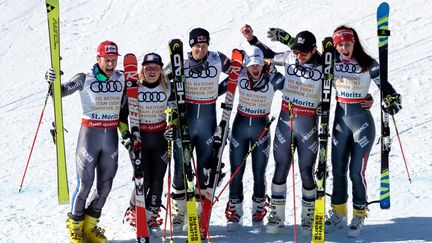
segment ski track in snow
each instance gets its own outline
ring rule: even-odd
[[[123,1],[62,0],[60,4],[62,72],[63,83],[77,73],[89,71],[95,61],[96,46],[106,38],[117,42],[121,55],[132,51],[140,60],[146,52],[158,52],[168,64],[167,42],[173,38],[181,38],[185,44],[185,53],[190,50],[187,44],[189,31],[196,26],[208,29],[211,35],[210,50],[229,54],[233,48],[244,48],[249,46],[238,31],[245,22],[253,26],[255,35],[275,51],[284,51],[285,47],[266,38],[268,27],[281,27],[293,35],[302,30],[309,29],[316,35],[319,50],[323,37],[330,35],[338,25],[344,24],[354,27],[359,33],[363,46],[374,58],[378,57],[375,12],[380,1],[369,0],[342,2],[334,0],[323,1],[301,0],[270,0],[210,1],[174,0],[167,2],[127,0]],[[0,0],[0,49],[2,70],[0,100],[0,119],[2,123],[0,188],[0,242],[22,242],[32,238],[42,242],[67,242],[67,233],[64,220],[69,209],[69,205],[58,205],[57,200],[55,151],[49,131],[53,120],[52,101],[48,102],[22,191],[17,193],[43,103],[47,86],[43,76],[50,65],[45,1],[24,1]],[[403,110],[395,116],[413,182],[409,184],[396,135],[391,124],[392,148],[390,155],[391,210],[381,210],[377,204],[372,204],[363,232],[358,239],[347,238],[344,231],[326,235],[328,242],[431,242],[432,212],[430,205],[432,198],[431,180],[432,170],[431,154],[432,122],[431,92],[432,88],[432,37],[430,33],[432,21],[432,2],[425,0],[402,1],[389,0],[390,7],[389,80],[403,96]],[[251,207],[252,183],[251,163],[248,158],[244,178],[244,227],[238,232],[226,233],[224,213],[228,191],[223,193],[212,214],[210,232],[214,242],[293,242],[293,186],[292,171],[288,174],[286,217],[284,233],[279,235],[268,235],[251,228]],[[133,186],[131,181],[132,169],[125,149],[119,146],[119,168],[109,197],[103,211],[101,222],[111,242],[135,242],[134,234],[122,221]],[[65,134],[66,153],[70,196],[75,189],[76,181],[74,156],[79,127],[81,110],[78,93],[63,99],[64,125],[69,132]],[[366,174],[369,201],[379,199],[380,147],[376,144],[371,151]],[[296,157],[294,188],[296,193],[297,242],[310,242],[310,238],[300,234],[301,186]],[[271,154],[266,173],[268,195],[274,168],[274,161]],[[276,93],[271,114],[277,116],[280,110],[281,94]],[[371,110],[375,119],[375,126],[379,135],[379,105],[376,101]],[[380,95],[374,83],[369,90],[377,101]],[[225,170],[229,169],[228,146],[224,153]],[[331,166],[329,161],[328,193],[332,190]],[[174,235],[175,242],[185,242],[186,234]],[[276,123],[271,126],[272,138]],[[160,242],[154,236],[151,242]],[[122,69],[121,59],[117,69]]]

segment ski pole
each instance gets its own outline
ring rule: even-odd
[[[214,201],[212,203],[212,208],[216,202],[219,201],[219,198],[223,192],[231,182],[234,178],[235,176],[240,170],[243,164],[246,162],[247,158],[257,146],[260,141],[264,136],[267,132],[269,130],[270,126],[275,119],[275,118],[276,117],[272,116],[263,129],[257,140],[252,146],[247,153],[240,164],[233,173],[228,181],[224,186],[217,196],[216,196]]]
[[[399,132],[396,124],[396,119],[395,121],[394,115],[391,115],[395,129],[398,140],[400,147],[404,162],[408,177],[409,182],[412,183],[412,182],[409,171],[407,164],[407,163],[404,152],[400,138]]]
[[[23,183],[25,178],[28,167],[31,157],[34,147],[35,143],[38,133],[42,119],[44,115],[45,107],[46,109],[48,99],[50,95],[52,89],[52,85],[49,85],[49,88],[47,93],[45,97],[44,103],[40,116],[36,130],[32,144],[28,158],[26,164],[23,176],[22,177],[21,184],[20,182],[19,192],[23,191],[22,190]]]
[[[172,146],[171,141],[168,141],[167,147],[168,161],[168,173],[167,180],[168,186],[167,207],[165,218],[164,228],[164,232],[162,240],[162,242],[166,242],[166,230],[168,218],[169,216],[170,238],[170,243],[174,243],[173,236],[173,234],[171,208],[171,162]],[[173,109],[169,108],[165,110],[166,115],[167,113],[168,123],[168,128],[169,130],[172,126],[172,117]]]
[[[292,186],[293,192],[293,196],[294,222],[294,242],[297,242],[297,238],[296,217],[296,204],[295,185],[295,177],[294,168],[295,170],[294,157],[295,148],[294,143],[294,135],[293,116],[293,104],[291,101],[288,105],[289,109],[290,126],[291,144],[291,154],[292,160],[291,158],[292,170],[292,179],[293,183]]]

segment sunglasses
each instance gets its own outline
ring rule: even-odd
[[[310,53],[308,52],[304,52],[296,50],[293,51],[293,52],[296,56],[299,55],[303,57],[305,57]]]

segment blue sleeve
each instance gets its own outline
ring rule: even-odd
[[[218,52],[219,58],[220,56],[221,65],[222,69],[221,70],[223,73],[228,74],[230,65],[230,60],[227,56],[222,53]]]
[[[278,53],[276,53],[264,44],[258,40],[256,36],[253,36],[252,40],[248,41],[250,45],[254,45],[261,49],[263,51],[264,57],[265,58],[272,58]]]
[[[61,87],[61,91],[62,97],[64,97],[72,94],[77,91],[81,91],[83,89],[86,76],[84,73],[80,73],[76,75],[73,78],[67,82],[62,84]]]
[[[274,76],[272,80],[271,81],[272,86],[273,84],[274,90],[282,90],[284,86],[285,79],[284,75],[283,75],[279,72],[277,72]]]
[[[229,77],[226,77],[223,81],[219,83],[218,88],[218,96],[220,96],[224,94],[224,92],[225,94],[227,90],[227,86]]]
[[[390,83],[388,82],[384,84],[381,84],[380,77],[379,68],[379,64],[374,60],[372,63],[371,67],[369,69],[369,74],[372,79],[381,91],[382,88],[384,96],[396,94],[397,93],[396,91]]]

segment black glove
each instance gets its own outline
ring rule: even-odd
[[[293,38],[285,31],[283,29],[275,28],[270,28],[267,32],[267,37],[270,38],[271,41],[278,41],[285,45],[290,46],[290,42]]]
[[[393,94],[391,95],[387,95],[385,98],[385,104],[384,111],[389,114],[392,115],[394,115],[398,113],[402,108],[401,102],[402,104],[402,98],[400,94]]]
[[[135,134],[131,134],[127,129],[122,135],[123,140],[121,142],[125,147],[128,150],[136,150],[141,148],[141,139],[137,136]]]

